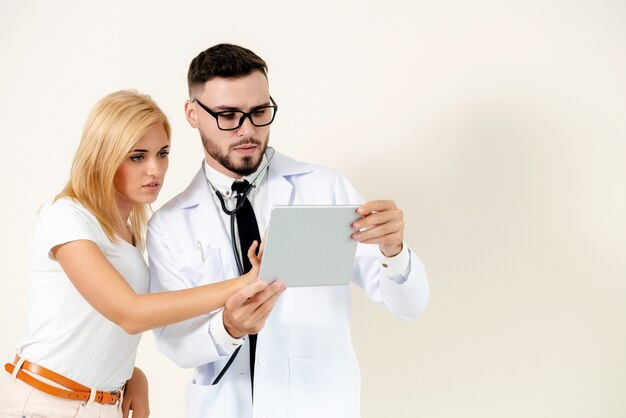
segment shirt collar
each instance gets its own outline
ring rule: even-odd
[[[230,198],[232,194],[232,189],[231,189],[233,181],[242,180],[246,180],[252,184],[253,182],[265,167],[267,163],[267,157],[264,153],[260,164],[256,171],[247,176],[244,176],[239,179],[235,179],[214,169],[204,159],[204,164],[206,176],[207,179],[214,189],[220,192],[222,196]],[[263,179],[259,179],[254,185],[250,193],[254,193],[256,188]]]

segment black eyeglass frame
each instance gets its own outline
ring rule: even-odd
[[[261,127],[270,125],[274,121],[276,114],[278,110],[278,106],[272,97],[270,95],[270,98],[272,105],[264,105],[253,108],[250,112],[244,112],[240,110],[228,110],[217,112],[212,111],[212,110],[202,103],[196,98],[192,100],[208,113],[215,118],[219,130],[226,131],[231,131],[239,129],[243,124],[246,118],[248,118],[254,127]],[[232,128],[224,129],[219,124],[219,115],[227,113],[234,113],[232,112],[242,113],[242,115],[237,126]],[[272,108],[273,112],[272,119],[268,123],[262,124],[257,124],[253,121],[252,116],[253,113],[261,109],[265,109],[267,108]]]

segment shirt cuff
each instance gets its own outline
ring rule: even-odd
[[[244,341],[244,337],[240,338],[233,338],[226,330],[223,323],[223,309],[222,309],[212,316],[209,322],[209,330],[214,342],[222,352],[221,355],[231,355]]]
[[[403,241],[403,247],[399,254],[392,257],[387,257],[383,256],[380,261],[381,270],[384,276],[397,283],[400,284],[404,283],[410,271],[410,253],[407,245]]]

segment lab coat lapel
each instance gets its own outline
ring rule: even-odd
[[[292,203],[293,186],[289,180],[289,177],[284,175],[277,170],[269,170],[268,177],[268,199],[270,203],[269,206],[270,211],[276,205],[288,205]]]
[[[268,171],[268,196],[269,204],[266,208],[265,219],[269,219],[274,206],[281,205],[292,205],[294,201],[295,193],[294,187],[292,183],[292,177],[296,175],[306,174],[312,171],[307,165],[296,161],[277,152],[276,152]]]
[[[182,198],[178,206],[180,209],[188,211],[190,219],[193,221],[195,231],[188,231],[188,235],[195,236],[205,250],[208,247],[219,247],[225,276],[238,275],[235,260],[231,250],[230,235],[221,219],[221,208],[218,207],[211,194],[212,190],[207,183],[205,173],[200,169],[188,187],[181,195]]]

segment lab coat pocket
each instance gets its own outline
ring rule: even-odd
[[[190,382],[188,386],[186,404],[187,409],[186,414],[186,418],[223,418],[228,416],[226,405],[227,401],[226,392],[227,390],[226,385],[221,384],[213,385],[203,385]]]
[[[190,284],[196,286],[224,280],[220,251],[218,247],[205,247],[199,246],[196,249],[175,255],[174,259],[177,268],[183,277],[190,281]]]
[[[350,360],[324,360],[297,358],[291,357],[289,361],[289,383],[288,418],[311,418],[315,417],[334,418],[356,418],[358,414],[358,385],[356,364]]]

